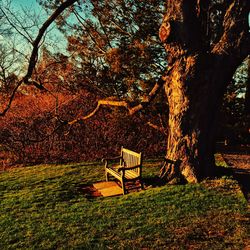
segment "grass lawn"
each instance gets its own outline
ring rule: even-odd
[[[28,167],[16,168],[0,174],[0,249],[142,249],[243,249],[245,245],[250,245],[250,224],[247,215],[247,204],[235,181],[230,179],[224,178],[212,181],[207,181],[200,184],[176,185],[167,185],[129,194],[124,196],[106,198],[100,197],[90,200],[82,191],[82,185],[104,180],[104,170],[103,165],[94,163],[90,164],[52,165],[43,165]],[[159,162],[145,162],[143,169],[145,178],[155,177],[159,170]]]

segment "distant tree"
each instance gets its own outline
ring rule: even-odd
[[[6,93],[10,93],[14,86],[17,79],[17,77],[15,73],[16,67],[16,65],[18,58],[15,48],[14,41],[10,40],[11,35],[11,31],[6,23],[7,21],[5,16],[1,9],[0,10],[0,91],[6,94]],[[6,36],[8,42],[4,42]]]
[[[16,66],[15,64],[17,63],[18,59],[15,52],[14,47],[9,44],[6,45],[0,44],[0,88],[1,92],[6,93],[11,93],[18,79],[15,73]]]
[[[226,91],[224,95],[222,106],[219,117],[219,127],[218,133],[219,139],[223,139],[226,145],[231,144],[238,144],[243,143],[247,144],[250,143],[249,124],[249,113],[248,109],[249,97],[248,88],[249,82],[249,58],[248,56],[238,68],[235,73],[230,83],[227,87]]]
[[[112,0],[110,1],[88,1],[84,2],[80,5],[75,5],[70,9],[56,21],[59,28],[65,35],[68,41],[68,50],[72,55],[71,59],[75,66],[75,75],[84,79],[83,84],[95,85],[108,95],[118,96],[118,98],[125,97],[133,99],[139,99],[149,87],[151,87],[153,81],[161,75],[166,66],[166,62],[164,49],[158,37],[158,32],[163,14],[164,0],[137,1],[129,0],[122,1]],[[58,6],[58,1],[39,1],[49,12]],[[76,84],[79,89],[81,83],[80,81],[76,81]]]

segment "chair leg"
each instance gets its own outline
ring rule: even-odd
[[[143,180],[140,180],[141,188],[141,190],[144,190],[144,185],[142,181]]]
[[[125,184],[123,179],[121,182],[123,194],[124,196],[126,193],[126,189]]]
[[[106,181],[109,181],[109,176],[107,171],[106,170],[105,168],[105,173]]]

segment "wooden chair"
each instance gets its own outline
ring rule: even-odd
[[[126,194],[128,190],[126,187],[125,183],[128,182],[132,182],[137,183],[135,182],[139,181],[140,185],[139,187],[143,190],[142,177],[142,155],[141,153],[137,153],[128,149],[122,147],[120,156],[112,158],[102,159],[105,163],[105,171],[106,181],[109,181],[109,177],[110,175],[119,180],[121,183],[123,194]],[[115,160],[119,160],[119,164],[110,164],[112,163],[110,162]],[[138,188],[135,184],[135,187],[129,188],[130,189],[134,188]]]

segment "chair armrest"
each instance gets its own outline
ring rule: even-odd
[[[141,165],[135,165],[137,166],[129,167],[124,167],[118,168],[118,172],[121,171],[131,170],[141,167]]]
[[[102,161],[103,162],[105,163],[105,168],[107,168],[109,164],[109,161],[121,159],[123,157],[119,156],[116,156],[118,157],[108,158],[103,158]]]
[[[116,156],[118,157],[107,158],[103,158],[102,161],[103,162],[108,161],[121,159],[123,157],[119,156]]]

